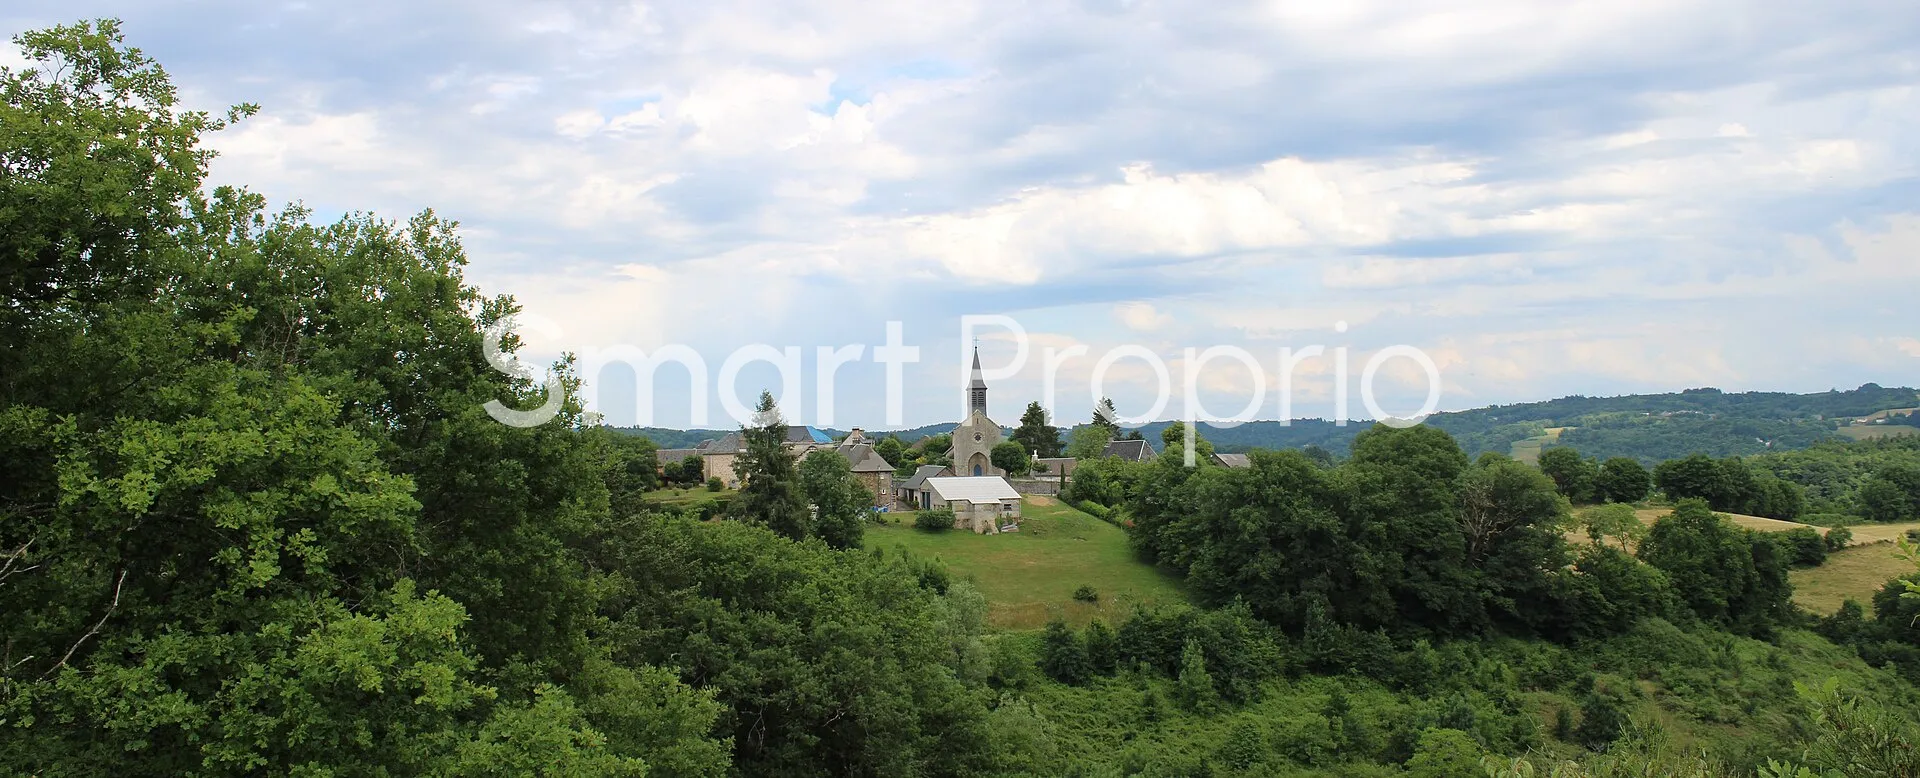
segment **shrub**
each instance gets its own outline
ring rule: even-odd
[[[711,492],[718,492],[724,490],[724,482],[717,476],[707,478],[706,485],[707,490]]]
[[[1481,760],[1486,755],[1484,750],[1470,734],[1453,729],[1429,728],[1421,733],[1413,756],[1406,764],[1408,774],[1422,778],[1449,778],[1479,774]]]
[[[928,531],[943,531],[952,529],[956,520],[954,512],[950,509],[943,508],[923,511],[916,516],[914,526],[918,529]]]
[[[1095,588],[1089,585],[1081,585],[1072,595],[1073,599],[1083,602],[1092,603],[1097,603],[1099,599],[1099,593]]]
[[[1789,563],[1798,566],[1818,566],[1824,563],[1828,550],[1827,542],[1815,528],[1803,527],[1779,533],[1776,537],[1787,554]]]
[[[1843,526],[1830,529],[1824,537],[1824,544],[1828,551],[1837,551],[1846,547],[1852,538],[1851,530]]]
[[[1058,682],[1069,685],[1083,685],[1093,673],[1085,644],[1062,620],[1055,618],[1048,623],[1043,640],[1039,667],[1047,676]]]

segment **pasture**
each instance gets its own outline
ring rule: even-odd
[[[1851,440],[1868,440],[1920,434],[1920,428],[1901,425],[1864,425],[1862,426],[1848,426],[1837,428],[1837,433]]]
[[[965,531],[928,532],[912,528],[913,512],[888,513],[896,523],[868,527],[865,540],[867,548],[905,548],[917,557],[939,559],[958,577],[971,580],[989,600],[989,626],[1004,630],[1038,629],[1057,613],[1072,625],[1082,626],[1098,615],[1112,625],[1124,621],[1136,604],[1186,602],[1178,579],[1138,560],[1128,547],[1126,531],[1046,497],[1026,497],[1020,532],[981,536]],[[1098,590],[1099,600],[1092,604],[1073,600],[1074,591],[1084,584]]]
[[[1546,446],[1557,441],[1562,433],[1571,427],[1553,427],[1545,429],[1545,434],[1524,439],[1513,443],[1510,448],[1510,456],[1519,461],[1532,465],[1537,465],[1539,455]]]
[[[1855,544],[1829,555],[1825,564],[1818,567],[1794,570],[1789,576],[1794,588],[1793,602],[1812,612],[1828,615],[1837,610],[1845,600],[1851,598],[1861,603],[1871,613],[1871,597],[1889,580],[1914,571],[1912,564],[1899,556],[1894,543],[1882,541],[1864,544]]]
[[[1827,614],[1837,610],[1844,600],[1851,598],[1870,608],[1871,597],[1887,580],[1912,572],[1912,564],[1897,556],[1893,540],[1911,530],[1920,529],[1920,522],[1886,524],[1863,523],[1848,526],[1852,536],[1847,548],[1829,554],[1825,563],[1819,567],[1794,569],[1789,575],[1795,589],[1793,601],[1812,612]],[[1828,528],[1749,515],[1721,513],[1737,525],[1764,532],[1778,532],[1809,526],[1824,535]],[[1641,522],[1649,525],[1671,512],[1671,508],[1642,508],[1634,512]],[[1584,530],[1572,530],[1565,535],[1571,543],[1587,541]]]

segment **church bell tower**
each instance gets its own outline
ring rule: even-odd
[[[983,380],[977,345],[974,349],[968,400],[968,415],[970,416],[975,412],[985,413],[987,408],[987,386]]]

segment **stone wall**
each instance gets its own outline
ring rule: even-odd
[[[1002,514],[999,502],[971,503],[963,501],[954,501],[947,504],[955,515],[954,529],[970,530],[977,534],[998,534],[1003,517],[1014,519],[1019,517],[1019,503],[1015,503],[1014,511],[1009,514]]]
[[[1058,495],[1062,487],[1058,478],[1042,478],[1009,478],[1009,482],[1016,491],[1024,495]]]
[[[892,472],[881,472],[877,471],[854,473],[855,477],[873,494],[873,504],[877,507],[882,507],[894,504],[897,499],[894,493]]]
[[[723,454],[710,453],[703,456],[703,470],[705,478],[719,477],[727,488],[737,489],[739,485],[739,479],[733,468],[736,455],[731,453]]]

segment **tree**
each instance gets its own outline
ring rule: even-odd
[[[1560,493],[1576,504],[1594,501],[1598,497],[1596,483],[1599,478],[1599,470],[1593,461],[1582,456],[1575,449],[1565,446],[1556,446],[1545,450],[1539,456],[1538,469],[1552,479]]]
[[[1185,422],[1174,421],[1161,431],[1162,450],[1161,457],[1174,461],[1184,461],[1184,449],[1187,430]],[[1210,462],[1215,450],[1213,444],[1198,434],[1197,429],[1194,434],[1195,450],[1195,460],[1197,465],[1205,465]]]
[[[786,425],[770,392],[763,391],[751,426],[742,426],[744,451],[735,458],[734,469],[741,481],[740,491],[729,512],[742,520],[767,526],[778,534],[793,540],[801,540],[811,534],[808,505],[798,474],[795,455],[785,445]]]
[[[1021,443],[1014,441],[1003,441],[992,448],[989,454],[990,464],[1012,476],[1026,475],[1031,469],[1032,463],[1031,456]]]
[[[1856,495],[1860,514],[1874,521],[1909,521],[1920,517],[1920,466],[1901,463],[1881,465],[1861,485]]]
[[[1725,473],[1714,460],[1704,454],[1693,454],[1683,459],[1669,460],[1661,463],[1654,469],[1653,478],[1656,485],[1672,499],[1677,501],[1692,498],[1707,500],[1726,492]]]
[[[1565,563],[1565,543],[1560,533],[1569,520],[1566,498],[1557,493],[1553,482],[1537,470],[1504,456],[1485,458],[1464,473],[1457,488],[1461,529],[1465,536],[1465,562],[1479,570],[1489,610],[1505,622],[1537,628],[1547,620],[1552,608],[1550,593],[1552,586],[1548,571],[1560,569]]]
[[[874,444],[874,453],[880,455],[884,461],[898,466],[903,463],[903,456],[906,452],[907,448],[897,435],[889,434]]]
[[[830,546],[840,549],[861,547],[865,520],[872,506],[873,494],[852,473],[847,459],[836,451],[821,449],[811,453],[800,463],[799,476],[805,493],[813,508],[812,522],[813,532]]]
[[[1105,426],[1095,424],[1079,426],[1073,429],[1069,435],[1070,441],[1066,450],[1066,455],[1082,461],[1100,457],[1104,452],[1109,442],[1113,439],[1111,431]]]
[[[1847,547],[1851,542],[1853,533],[1848,527],[1833,527],[1824,534],[1823,541],[1829,552],[1838,551]]]
[[[1406,764],[1408,775],[1417,778],[1449,778],[1481,774],[1481,761],[1487,752],[1470,734],[1458,730],[1441,728],[1430,728],[1421,732],[1413,755]]]
[[[1043,637],[1040,669],[1049,677],[1061,683],[1078,686],[1084,684],[1093,673],[1086,645],[1059,617],[1049,621]]]
[[[1096,405],[1089,426],[1101,428],[1106,440],[1118,439],[1121,435],[1122,431],[1119,425],[1119,415],[1112,400],[1108,398],[1103,398]]]
[[[544,387],[526,374],[503,375],[485,356],[491,330],[503,359],[515,354],[511,298],[484,299],[462,276],[466,259],[452,224],[426,213],[401,223],[361,214],[316,226],[300,208],[269,216],[261,196],[230,188],[201,189],[209,152],[198,139],[225,123],[179,107],[165,72],[104,21],[23,34],[16,39],[33,68],[0,70],[0,361],[0,580],[0,715],[8,720],[0,773],[86,775],[289,773],[316,768],[359,775],[476,774],[538,764],[580,775],[633,775],[656,754],[672,754],[662,773],[718,777],[728,769],[724,744],[710,736],[721,709],[666,671],[637,662],[608,670],[586,631],[597,602],[572,546],[615,497],[645,486],[651,459],[584,430],[576,379],[564,358]],[[531,427],[505,426],[488,414],[552,401],[553,416]]]
[[[1636,460],[1625,457],[1612,457],[1601,464],[1596,481],[1596,486],[1600,497],[1606,501],[1620,503],[1633,503],[1644,500],[1652,486],[1652,477],[1648,470]]]
[[[1801,527],[1775,534],[1773,538],[1782,545],[1790,564],[1806,567],[1815,567],[1825,563],[1828,551],[1825,540],[1817,529],[1810,527]]]
[[[1212,678],[1207,669],[1204,653],[1199,642],[1193,638],[1188,638],[1183,646],[1175,688],[1176,700],[1187,710],[1199,713],[1211,712],[1218,700],[1218,694]]]
[[[1628,551],[1649,533],[1649,527],[1640,520],[1634,508],[1629,504],[1615,503],[1591,508],[1583,512],[1582,519],[1590,537],[1597,543],[1609,538],[1614,539],[1622,551]]]
[[[1111,628],[1102,619],[1096,618],[1089,623],[1084,637],[1090,670],[1097,675],[1112,676],[1118,670],[1118,658],[1116,636]]]
[[[1765,635],[1784,616],[1789,596],[1786,557],[1774,540],[1734,525],[1723,516],[1713,513],[1702,500],[1685,500],[1669,515],[1656,522],[1638,551],[1641,559],[1667,573],[1674,591],[1699,619],[1717,626],[1746,634]]]
[[[1038,457],[1047,458],[1059,456],[1062,447],[1059,429],[1047,423],[1047,414],[1038,402],[1030,402],[1021,418],[1019,427],[1013,432],[1010,439],[1020,445],[1027,451],[1036,452]]]
[[[658,514],[611,519],[587,546],[585,557],[613,589],[602,608],[612,661],[677,666],[683,679],[712,695],[728,709],[717,725],[720,736],[732,738],[735,775],[929,775],[981,773],[994,753],[984,696],[955,677],[965,656],[954,648],[976,639],[964,605],[947,600],[964,587],[956,585],[944,596],[920,577],[911,558],[837,552],[817,543],[792,543],[759,526],[733,522],[692,522]]]
[[[1581,719],[1574,733],[1575,740],[1591,749],[1598,751],[1604,750],[1623,734],[1628,723],[1623,700],[1618,693],[1607,687],[1597,685],[1586,696],[1581,705]]]

